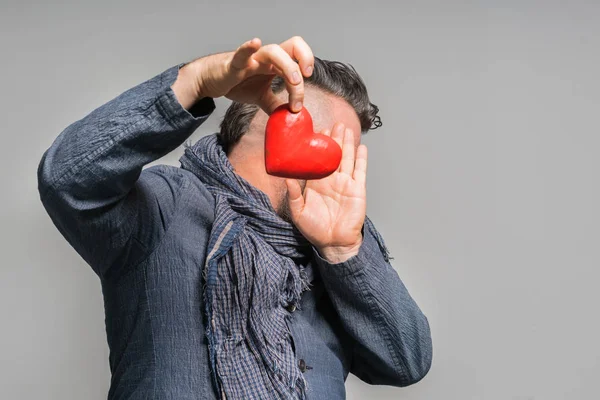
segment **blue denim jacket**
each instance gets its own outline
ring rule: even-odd
[[[111,380],[108,399],[219,399],[210,376],[202,291],[207,241],[214,215],[214,202],[210,193],[192,173],[177,167],[164,165],[142,168],[178,147],[209,117],[215,106],[212,99],[204,99],[188,111],[179,104],[170,86],[177,77],[180,64],[128,90],[67,127],[44,154],[39,165],[38,180],[40,197],[55,226],[100,278],[104,299]],[[349,371],[369,384],[400,386],[414,384],[427,374],[432,362],[432,346],[429,323],[386,258],[385,244],[365,228],[363,243],[357,255],[342,263],[330,264],[316,252],[307,269],[312,277],[312,289],[302,295],[301,309],[289,310],[293,315],[289,320],[296,357],[308,383],[308,399],[345,399],[344,383]]]

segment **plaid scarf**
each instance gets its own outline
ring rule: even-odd
[[[267,195],[236,174],[215,134],[203,137],[192,146],[188,145],[180,160],[182,168],[191,171],[200,179],[215,198],[215,218],[209,238],[206,260],[203,273],[205,282],[204,301],[206,311],[210,361],[213,381],[222,398],[235,399],[305,399],[307,384],[298,366],[286,318],[291,316],[285,307],[293,303],[298,309],[301,293],[309,288],[309,277],[304,268],[310,254],[310,244],[293,225],[280,218],[275,212]]]

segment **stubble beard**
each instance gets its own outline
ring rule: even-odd
[[[276,212],[283,220],[289,223],[293,224],[293,222],[290,208],[289,207],[287,186],[284,185],[280,195],[279,201],[279,205]],[[298,180],[303,193],[306,185],[306,180]]]

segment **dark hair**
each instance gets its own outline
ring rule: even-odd
[[[305,78],[306,85],[315,87],[346,100],[355,110],[360,121],[362,134],[379,127],[383,124],[378,114],[379,109],[376,105],[370,102],[365,84],[353,66],[342,62],[324,60],[314,57],[314,69],[312,74],[309,78]],[[226,111],[220,126],[219,141],[226,152],[248,131],[251,122],[259,109],[258,105],[233,102]],[[276,95],[285,89],[284,79],[278,76],[272,80],[271,88]]]

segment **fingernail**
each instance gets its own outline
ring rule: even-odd
[[[306,74],[309,75],[312,73],[313,69],[313,67],[312,66],[308,66],[306,69]]]
[[[302,108],[302,104],[301,102],[297,102],[296,101],[295,106],[294,108],[298,111],[300,111]]]

